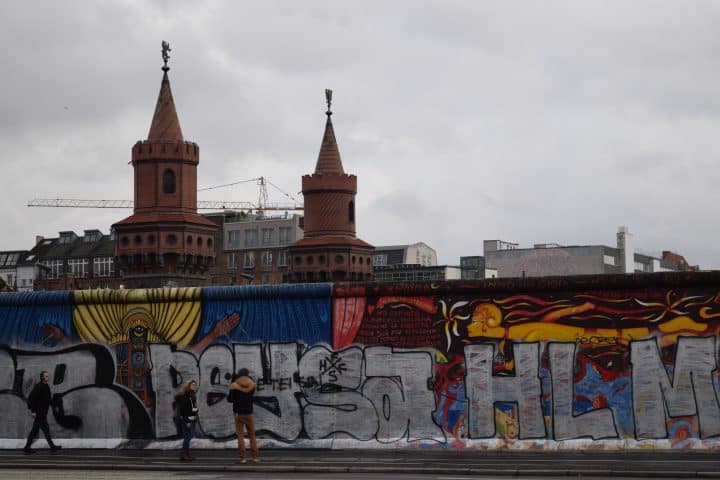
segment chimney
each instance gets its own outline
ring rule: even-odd
[[[36,245],[40,244],[45,239],[44,236],[38,235],[36,235],[35,244]]]
[[[626,226],[619,226],[617,234],[617,246],[618,250],[621,250],[621,263],[624,273],[634,273],[635,269],[633,237]]]

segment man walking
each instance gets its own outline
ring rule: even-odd
[[[228,395],[227,400],[233,404],[233,408],[240,461],[246,464],[244,434],[242,429],[246,428],[250,442],[252,456],[255,463],[259,462],[259,452],[257,446],[253,413],[253,400],[255,389],[255,384],[249,376],[249,371],[244,368],[239,370],[237,374],[233,376]]]
[[[35,385],[28,397],[27,404],[34,420],[33,425],[27,439],[24,449],[24,453],[31,454],[37,452],[30,447],[37,435],[41,428],[43,432],[52,452],[59,451],[62,447],[53,443],[47,419],[47,415],[51,402],[51,395],[50,388],[48,384],[49,378],[49,374],[46,370],[40,373],[40,382]]]

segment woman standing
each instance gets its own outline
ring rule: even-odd
[[[176,405],[183,435],[182,449],[180,455],[180,460],[189,461],[194,459],[190,453],[189,447],[191,438],[193,437],[194,427],[198,417],[197,415],[198,411],[196,401],[197,382],[194,380],[190,380],[181,385],[175,396]]]

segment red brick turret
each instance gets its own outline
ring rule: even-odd
[[[134,170],[134,214],[112,226],[116,236],[116,260],[122,272],[124,284],[128,287],[159,287],[167,285],[188,286],[198,286],[207,283],[207,271],[215,262],[215,244],[219,229],[218,225],[197,214],[197,168],[199,161],[199,146],[192,142],[184,141],[173,99],[167,72],[169,68],[165,66],[159,95],[147,140],[137,142],[132,149],[132,163]]]
[[[374,247],[356,237],[355,197],[357,190],[357,177],[344,172],[331,118],[330,104],[331,92],[327,90],[328,106],[326,126],[314,174],[302,176],[302,190],[304,198],[304,238],[293,243],[290,248],[290,257],[291,269],[287,281],[297,282],[370,280],[372,276],[372,266],[371,257]]]

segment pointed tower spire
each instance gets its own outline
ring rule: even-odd
[[[166,140],[183,141],[183,136],[179,121],[175,107],[167,71],[168,72],[170,68],[167,64],[170,48],[168,42],[162,41],[162,55],[164,63],[162,69],[164,73],[154,115],[148,135],[148,140]]]
[[[315,174],[336,174],[343,175],[344,171],[331,119],[332,111],[331,112],[332,90],[326,88],[325,92],[327,105],[328,107],[326,112],[327,118],[324,134],[315,170]]]

